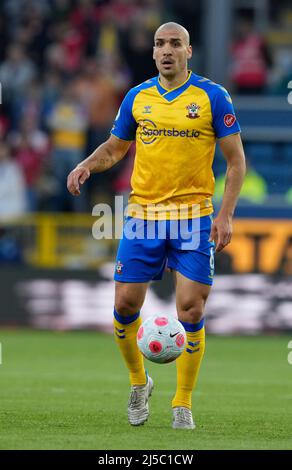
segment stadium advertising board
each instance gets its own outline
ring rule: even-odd
[[[1,284],[1,299],[0,324],[8,326],[28,326],[41,329],[65,330],[72,329],[96,329],[112,333],[114,282],[108,274],[114,269],[114,264],[104,266],[104,273],[81,272],[76,276],[76,271],[62,271],[44,270],[40,272],[33,270],[26,271],[25,275],[16,269],[7,270],[5,274],[12,283]],[[217,275],[206,307],[207,329],[208,333],[223,334],[258,334],[263,332],[292,331],[292,278],[260,274]],[[148,292],[142,311],[143,318],[147,318],[157,312],[162,315],[174,314],[176,310],[171,274],[166,272],[161,282],[153,282]]]
[[[253,334],[269,331],[292,331],[292,221],[250,220],[235,220],[233,242],[221,253],[216,256],[216,274],[214,285],[206,306],[207,328],[210,333],[223,334],[234,334],[238,333]],[[17,265],[4,266],[0,267],[1,282],[0,287],[1,302],[0,311],[0,324],[14,326],[28,326],[47,329],[81,329],[92,328],[112,332],[112,312],[114,293],[114,284],[113,280],[114,262],[109,262],[102,265],[98,270],[56,269],[35,269]],[[172,275],[166,272],[162,281],[152,283],[143,306],[144,319],[156,312],[163,314],[174,313],[176,309],[173,288]]]
[[[288,220],[275,220],[237,219],[234,223],[234,229],[232,243],[225,248],[221,258],[227,258],[222,260],[223,265],[219,267],[221,272],[252,273],[279,274],[288,276],[292,274],[292,221]],[[219,258],[221,264],[220,255]]]

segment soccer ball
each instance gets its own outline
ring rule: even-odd
[[[164,316],[154,315],[144,321],[137,332],[137,344],[142,354],[149,360],[156,363],[168,363],[177,359],[181,354],[185,348],[186,342],[186,334],[183,326],[178,320],[170,316]]]

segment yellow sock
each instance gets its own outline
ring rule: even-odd
[[[131,385],[145,385],[147,381],[144,365],[144,359],[137,345],[137,340],[136,338],[137,332],[142,322],[140,316],[140,312],[138,312],[134,315],[124,317],[118,314],[114,308],[114,327],[115,331],[114,334],[115,338],[130,374],[130,381]]]
[[[182,406],[191,409],[192,401],[192,393],[195,387],[197,380],[202,359],[204,354],[205,346],[205,335],[204,320],[201,320],[201,322],[193,325],[189,323],[181,322],[186,329],[187,341],[186,349],[176,361],[177,373],[177,388],[176,393],[172,401],[172,407],[178,407]],[[198,331],[190,331],[196,329]]]

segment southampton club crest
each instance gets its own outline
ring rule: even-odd
[[[188,111],[188,115],[185,116],[189,118],[191,119],[194,119],[200,117],[200,115],[198,113],[200,109],[200,106],[195,103],[192,103],[186,107],[187,111]]]
[[[122,271],[123,265],[119,260],[116,264],[116,273],[118,274],[122,274]]]

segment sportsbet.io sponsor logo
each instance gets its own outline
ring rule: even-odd
[[[157,140],[157,138],[162,137],[168,137],[199,138],[200,132],[194,129],[178,130],[174,128],[166,129],[168,128],[158,128],[156,124],[152,121],[148,119],[139,122],[139,130],[138,130],[141,141],[145,144],[150,144]]]

